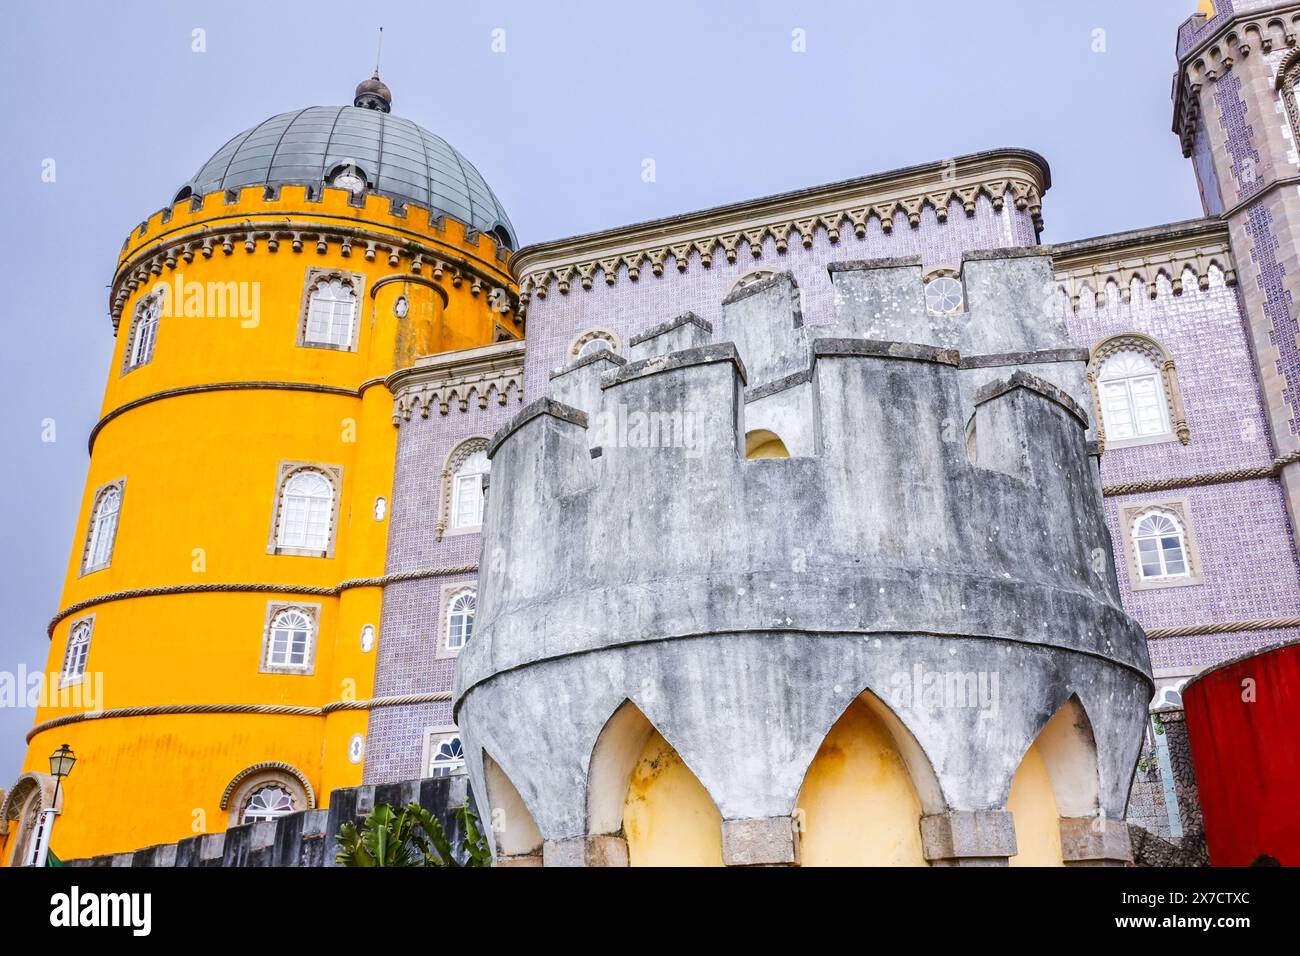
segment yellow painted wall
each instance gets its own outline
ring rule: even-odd
[[[919,827],[921,805],[909,775],[887,729],[866,705],[856,699],[831,729],[810,766],[798,800],[796,821],[802,827],[801,866],[926,866]]]
[[[650,737],[633,772],[624,811],[624,830],[628,846],[630,866],[722,866],[721,817],[707,791],[671,745],[656,731]]]
[[[356,226],[435,249],[447,270],[437,278],[431,261],[414,277],[409,258],[392,265],[384,247],[368,262],[360,239],[345,257],[336,241],[320,254],[313,238],[297,253],[283,239],[273,252],[262,238],[250,253],[242,244],[176,261],[133,292],[123,308],[102,408],[104,414],[165,390],[215,383],[287,382],[329,386],[348,394],[258,389],[176,395],[132,407],[106,423],[96,436],[60,608],[122,590],[190,584],[257,584],[333,588],[345,580],[383,575],[389,517],[374,519],[375,497],[390,499],[397,436],[384,377],[428,352],[488,344],[501,329],[518,336],[518,326],[489,307],[487,288],[474,295],[471,275],[454,281],[452,265],[472,266],[502,286],[513,287],[488,238],[468,239],[461,223],[429,229],[427,212],[411,207],[405,217],[392,217],[387,200],[372,196],[358,209],[341,190],[327,189],[321,202],[306,202],[302,187],[284,187],[275,201],[250,188],[232,205],[214,193],[196,213],[183,202],[167,223],[157,214],[131,236],[119,262],[130,263],[139,251],[236,222],[279,224],[289,220]],[[86,670],[103,674],[102,708],[187,704],[323,705],[372,695],[376,650],[361,651],[361,628],[380,625],[381,588],[363,587],[323,596],[262,593],[175,594],[110,600],[60,621],[53,634],[46,672],[59,671],[71,625],[85,613],[96,617]],[[227,815],[217,805],[230,778],[253,763],[283,760],[306,774],[323,806],[332,788],[360,784],[362,767],[347,756],[351,736],[366,731],[366,711],[337,711],[328,716],[212,715],[144,716],[77,723],[40,731],[31,740],[24,770],[46,770],[48,754],[67,741],[78,754],[52,847],[64,859],[131,849],[225,828]],[[279,463],[288,460],[342,466],[343,478],[333,555],[326,558],[268,554]],[[182,302],[160,320],[152,362],[121,375],[134,307],[159,281],[174,284],[179,274],[186,283],[247,282],[246,303],[256,287],[258,316],[185,316]],[[310,266],[363,274],[354,352],[297,345],[304,286]],[[268,599],[321,605],[314,673],[308,676],[259,673]],[[81,577],[81,558],[95,490],[120,478],[127,479],[110,567]],[[88,708],[55,703],[37,709],[36,724]],[[392,303],[404,293],[412,305],[405,321],[395,317]]]
[[[1014,817],[1018,854],[1010,858],[1009,866],[1063,866],[1058,810],[1046,764],[1035,743],[1026,754],[1013,780],[1007,807]]]

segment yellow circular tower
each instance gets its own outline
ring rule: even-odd
[[[441,138],[390,112],[391,93],[376,75],[359,85],[353,106],[309,108],[272,117],[229,140],[176,195],[173,203],[133,229],[121,251],[109,301],[117,340],[100,419],[90,437],[91,460],[60,607],[50,626],[49,697],[37,712],[23,774],[4,800],[0,860],[20,864],[32,843],[36,815],[52,798],[47,756],[66,741],[80,758],[64,789],[52,849],[65,859],[130,849],[224,829],[229,823],[324,805],[332,788],[360,783],[378,634],[396,440],[387,377],[420,356],[522,336],[507,259],[515,243],[509,219],[477,170]]]

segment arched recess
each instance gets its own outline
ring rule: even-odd
[[[788,458],[790,455],[784,443],[779,436],[770,430],[758,429],[746,433],[746,459]]]
[[[1077,696],[1071,695],[1043,727],[1024,755],[1012,781],[1006,805],[1014,820],[1018,853],[1009,860],[1010,866],[1062,866],[1061,817],[1095,818],[1099,811],[1100,782],[1095,740],[1090,720]]]
[[[596,740],[588,770],[587,827],[589,836],[623,833],[627,843],[630,866],[722,866],[721,816],[706,789],[676,751],[632,702],[627,699],[609,719]]]
[[[794,814],[800,834],[800,858],[802,866],[926,866],[919,821],[923,813],[943,813],[943,801],[937,777],[918,741],[892,711],[870,691],[864,691],[852,701],[830,729],[807,770]]]
[[[12,866],[21,865],[24,857],[30,849],[40,811],[50,808],[55,788],[54,779],[47,773],[31,772],[21,775],[0,805],[0,833],[7,834],[7,842],[3,845],[7,856],[6,864]],[[61,811],[63,803],[63,794],[60,790],[56,809]]]
[[[498,859],[541,854],[543,838],[535,821],[518,791],[502,768],[485,750],[483,756],[483,767],[489,807],[486,821],[493,831]]]

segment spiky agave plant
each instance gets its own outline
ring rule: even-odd
[[[455,852],[439,820],[416,802],[412,802],[399,811],[386,804],[377,805],[359,829],[351,822],[344,824],[336,839],[340,847],[336,854],[336,861],[339,865],[353,867],[482,867],[491,865],[491,852],[484,833],[479,829],[477,817],[465,803],[455,813],[466,835],[459,854]]]

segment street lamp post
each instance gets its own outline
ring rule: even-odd
[[[65,743],[49,757],[51,775],[55,778],[56,784],[50,808],[40,811],[33,849],[28,861],[31,866],[46,866],[52,828],[55,818],[58,814],[57,806],[62,779],[69,775],[76,760],[75,754],[69,746]]]

